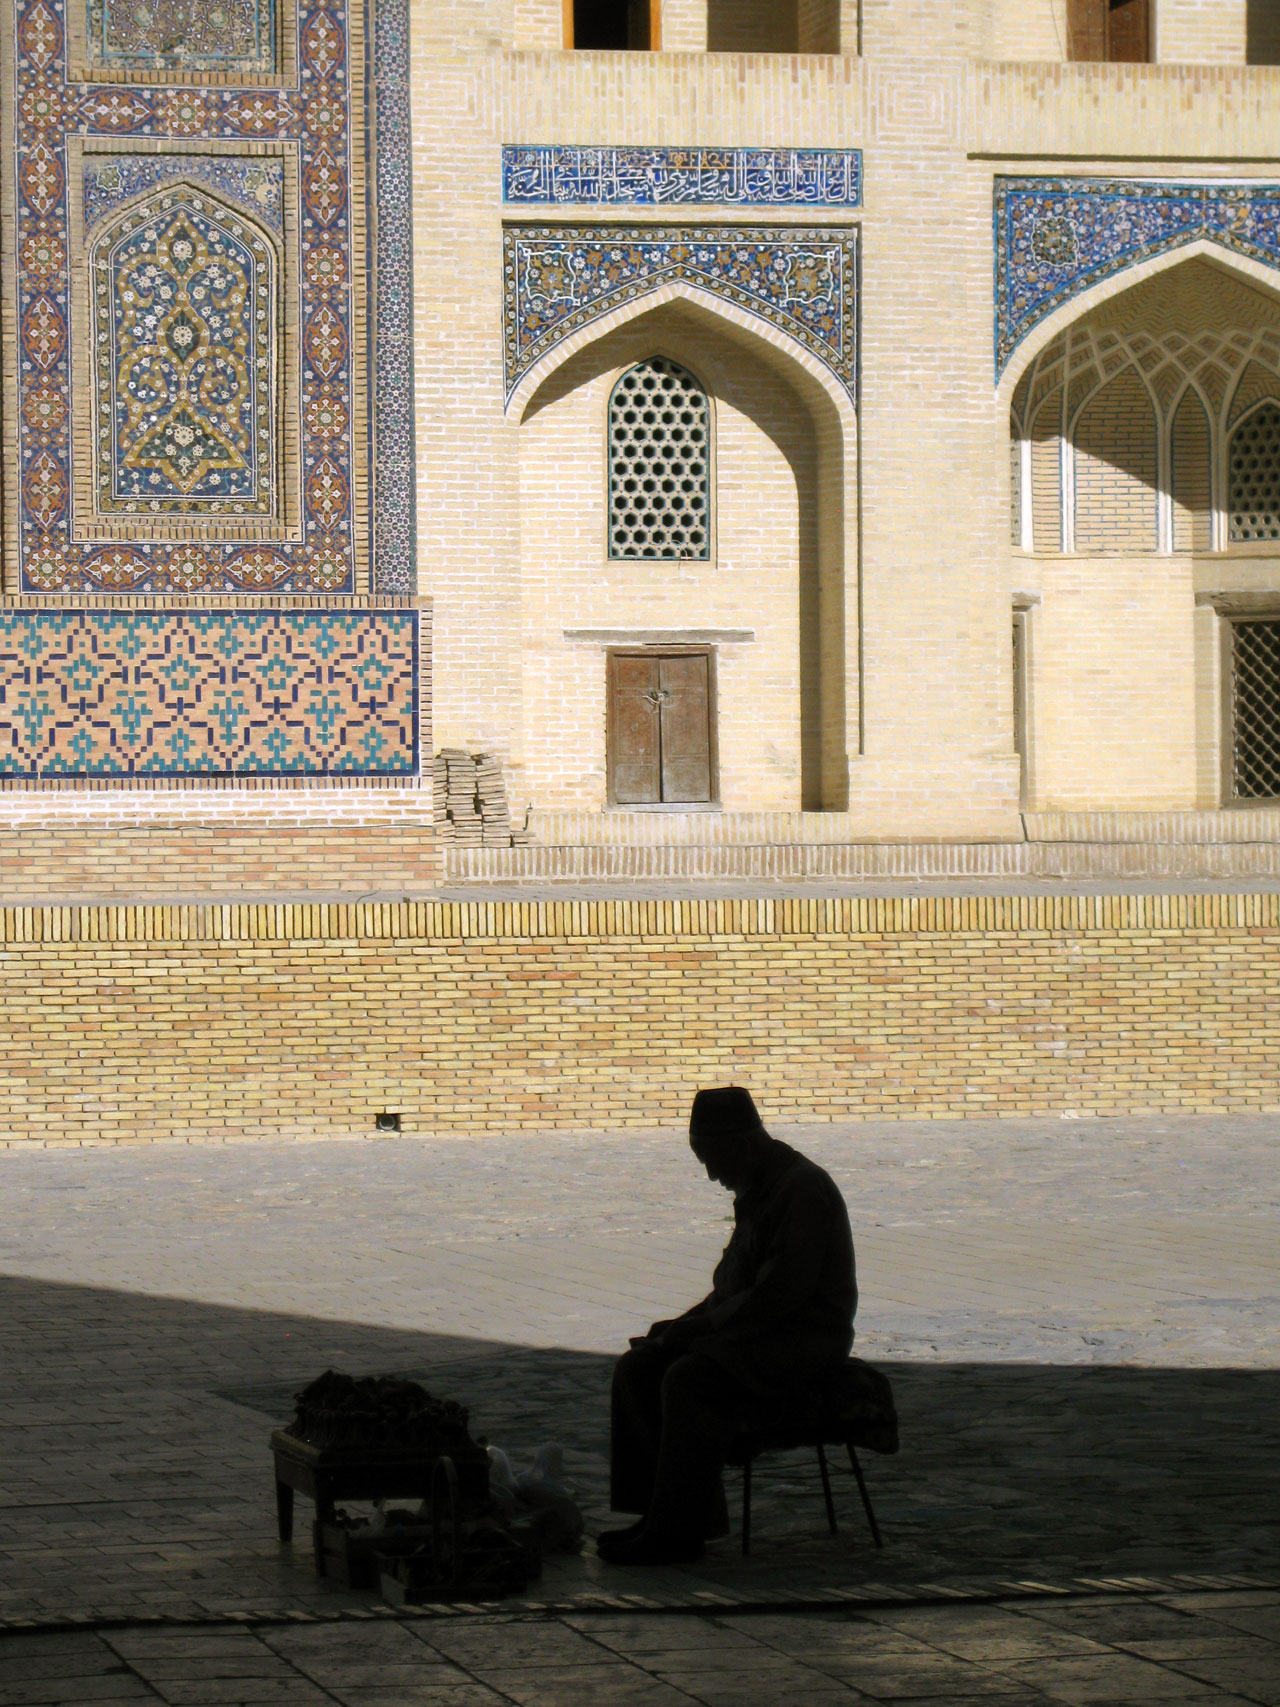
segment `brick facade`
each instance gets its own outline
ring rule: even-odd
[[[0,912],[7,1053],[0,1094],[3,1143],[143,1142],[372,1135],[376,1113],[397,1111],[408,1134],[680,1125],[696,1086],[732,1079],[751,1084],[769,1118],[792,1120],[1054,1113],[1075,1115],[1280,1108],[1275,968],[1280,942],[1280,900],[1274,895],[1223,896],[473,903],[7,908]]]

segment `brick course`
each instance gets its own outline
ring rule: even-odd
[[[0,1141],[8,1146],[371,1135],[376,1112],[398,1110],[410,1135],[679,1124],[698,1084],[735,1079],[750,1084],[775,1120],[1280,1109],[1280,1023],[1273,997],[1280,965],[1280,895],[1209,895],[468,902],[6,908],[0,914],[7,1051],[0,1079]]]

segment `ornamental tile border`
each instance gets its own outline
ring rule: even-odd
[[[857,231],[856,227],[596,226],[508,226],[504,231],[504,367],[508,402],[518,383],[540,359],[574,333],[603,316],[676,280],[694,284],[788,334],[834,374],[852,398],[856,396],[857,350]]]
[[[1205,238],[1247,258],[1280,269],[1280,184],[1250,181],[1173,181],[1146,179],[996,177],[994,188],[995,373],[998,381],[1015,349],[1035,326],[1062,305],[1099,282],[1151,258]]]
[[[599,147],[560,145],[509,145],[502,147],[502,198],[507,205],[705,205],[850,209],[860,207],[862,198],[862,159],[861,150],[742,147]]]
[[[9,424],[17,475],[6,531],[8,560],[19,590],[98,593],[247,592],[347,594],[370,587],[408,594],[415,584],[412,513],[412,400],[395,336],[364,336],[366,288],[376,282],[385,302],[384,333],[402,331],[411,319],[412,281],[406,132],[407,0],[373,0],[374,90],[385,116],[365,110],[364,5],[334,0],[276,0],[278,69],[267,80],[256,63],[235,72],[160,66],[147,81],[89,80],[81,51],[86,0],[15,0],[9,58],[14,78],[12,139],[19,167],[12,200],[15,331],[7,353]],[[87,155],[112,146],[139,158],[180,148],[258,152],[270,190],[271,156],[293,150],[298,157],[300,240],[285,261],[298,286],[281,305],[282,335],[299,349],[301,403],[292,451],[301,512],[293,536],[255,538],[232,526],[221,539],[120,539],[87,537],[71,525],[71,422],[84,397],[72,398],[71,278],[85,258],[73,252],[69,202],[83,193],[68,166],[72,136]],[[365,220],[377,211],[376,271],[364,254]],[[373,563],[363,533],[370,508],[383,522]],[[369,416],[385,411],[375,465]],[[167,162],[155,168],[159,179],[175,172]]]
[[[374,0],[374,147],[376,151],[376,197],[373,246],[376,333],[371,346],[374,364],[369,480],[374,499],[372,553],[374,591],[391,594],[412,594],[416,589],[416,465],[413,366],[403,358],[413,339],[412,166],[410,147],[409,0]]]
[[[413,610],[244,609],[144,610],[95,607],[88,609],[0,608],[0,783],[102,779],[118,782],[234,778],[415,779],[419,768],[419,617]]]

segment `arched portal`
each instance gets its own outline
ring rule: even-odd
[[[1263,630],[1239,625],[1280,618],[1280,299],[1240,262],[1207,252],[1181,256],[1091,301],[1026,352],[1008,391],[1012,478],[1013,587],[1034,594],[1029,688],[1036,776],[1030,804],[1043,809],[1203,808],[1235,803],[1269,769],[1255,755],[1274,751],[1274,774],[1280,776],[1280,697],[1267,698],[1238,662]],[[1252,756],[1248,767],[1236,762],[1245,745]]]
[[[667,288],[662,299],[637,303],[540,366],[518,390],[523,654],[521,768],[530,799],[540,808],[587,812],[622,804],[755,810],[843,809],[847,803],[846,708],[856,693],[846,644],[845,523],[852,413],[809,365],[768,337],[730,318],[691,290]],[[706,398],[708,536],[678,550],[619,552],[611,527],[611,422],[629,376],[646,372]],[[630,730],[625,787],[618,781],[619,719],[654,717],[654,743],[671,696],[659,660],[699,658],[707,663],[670,664],[671,682],[706,681],[711,785],[636,781],[636,751],[651,739],[646,724]],[[677,477],[654,464],[654,481]],[[628,713],[619,694],[637,701]]]

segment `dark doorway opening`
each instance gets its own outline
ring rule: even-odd
[[[659,47],[657,15],[659,0],[572,0],[571,24],[572,40],[565,45],[578,49],[651,51]]]

